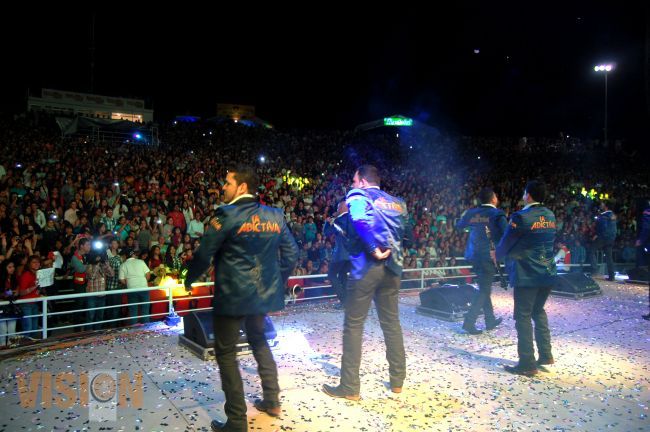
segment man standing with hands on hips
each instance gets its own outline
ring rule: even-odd
[[[538,366],[554,364],[551,348],[550,333],[547,316],[544,307],[551,290],[556,273],[553,249],[556,232],[556,220],[553,212],[541,204],[546,197],[546,186],[542,181],[532,180],[526,184],[523,199],[526,205],[523,209],[513,214],[505,233],[496,249],[496,260],[505,258],[510,285],[514,287],[514,318],[516,322],[519,361],[517,365],[504,367],[507,372],[527,376],[532,376],[538,373]],[[536,362],[533,341],[533,329],[531,317],[535,324],[534,336],[539,356]]]
[[[334,386],[325,384],[322,389],[328,396],[358,401],[360,397],[360,381],[359,372],[361,359],[363,326],[373,298],[385,340],[389,367],[390,388],[395,393],[401,393],[406,373],[405,352],[398,308],[398,297],[403,264],[402,241],[406,233],[407,210],[404,201],[379,189],[380,180],[377,168],[364,164],[355,172],[352,189],[347,195],[346,200],[356,236],[351,242],[349,251],[351,267],[346,300],[340,385]]]
[[[251,167],[239,166],[229,170],[223,187],[225,200],[228,204],[217,209],[215,217],[208,224],[200,245],[189,265],[185,286],[187,290],[191,290],[191,285],[209,266],[212,259],[215,269],[215,288],[213,300],[213,319],[215,334],[215,353],[226,401],[224,409],[228,422],[212,421],[211,426],[213,431],[243,432],[248,430],[244,390],[236,356],[236,346],[242,321],[245,325],[247,338],[257,363],[264,398],[255,400],[254,407],[272,416],[280,416],[279,388],[276,365],[264,334],[265,314],[284,309],[284,286],[298,259],[298,247],[286,224],[281,210],[261,205],[253,194],[258,188],[258,176]]]

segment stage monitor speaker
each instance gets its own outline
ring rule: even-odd
[[[560,273],[556,276],[554,285],[551,292],[554,295],[576,299],[595,296],[602,294],[602,290],[596,281],[586,274],[579,272],[570,272],[568,273]]]
[[[203,311],[201,312],[191,312],[183,317],[184,332],[184,336],[188,339],[205,348],[213,347],[214,343],[214,333],[212,317],[212,313],[209,311]]]
[[[628,281],[632,282],[643,283],[648,283],[650,277],[648,269],[641,267],[636,268],[628,269],[627,273],[629,278]]]
[[[467,284],[459,285],[446,284],[440,287],[431,288],[420,293],[420,298],[421,306],[417,307],[417,312],[426,315],[450,321],[457,321],[463,319],[465,314],[470,308],[473,297],[478,290],[472,285]]]
[[[214,355],[214,347],[215,333],[211,311],[203,311],[199,312],[191,312],[183,317],[184,333],[179,337],[179,341],[200,357],[205,360]],[[278,337],[270,317],[265,317],[265,326],[264,333],[269,345],[274,346],[277,344],[273,341]],[[237,344],[237,351],[241,353],[251,351],[246,337],[244,321],[242,321],[242,326],[240,330],[240,337]]]

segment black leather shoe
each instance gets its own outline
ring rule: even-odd
[[[650,312],[649,314],[644,315],[641,317],[645,320],[650,321]]]
[[[489,324],[486,324],[486,326],[485,330],[488,331],[489,331],[494,329],[502,323],[503,319],[504,318],[496,318],[494,321]]]
[[[324,392],[329,396],[336,398],[343,398],[354,401],[359,401],[361,398],[359,394],[347,394],[342,390],[340,386],[333,386],[325,384],[322,388],[323,392]]]
[[[477,329],[474,325],[465,325],[464,323],[462,327],[468,334],[473,335],[477,335],[482,333],[482,330]]]
[[[212,420],[211,425],[211,430],[214,432],[246,432],[247,428],[240,429],[232,428],[226,421],[226,423],[216,420]]]
[[[279,404],[266,401],[266,400],[257,399],[254,401],[254,405],[257,410],[261,412],[264,412],[273,417],[278,417],[281,413],[281,408]]]
[[[537,368],[527,369],[522,368],[518,365],[514,366],[510,366],[506,365],[504,367],[505,371],[513,374],[531,377],[535,375],[539,372]]]

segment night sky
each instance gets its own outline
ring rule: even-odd
[[[604,110],[604,76],[593,71],[594,64],[607,61],[616,62],[616,70],[609,75],[609,136],[638,140],[647,133],[646,79],[644,74],[648,9],[644,2],[535,2],[486,2],[460,2],[455,6],[434,6],[432,11],[401,2],[350,9],[350,4],[314,4],[292,7],[253,6],[197,8],[181,4],[157,12],[113,5],[95,13],[95,93],[143,98],[154,108],[157,120],[164,121],[178,114],[214,116],[217,102],[255,104],[259,116],[280,128],[347,128],[391,114],[405,114],[452,133],[492,135],[555,135],[560,132],[594,138],[601,135]],[[5,68],[2,111],[15,111],[23,107],[27,89],[50,88],[88,92],[90,87],[91,10],[66,13],[56,11],[6,13],[3,33]]]

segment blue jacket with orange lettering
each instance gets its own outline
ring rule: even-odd
[[[616,215],[610,210],[601,213],[597,216],[596,225],[596,231],[597,237],[601,239],[606,244],[612,245],[616,239],[617,231]]]
[[[552,285],[556,274],[556,265],[554,261],[553,247],[556,233],[556,219],[552,211],[538,203],[534,203],[513,214],[504,234],[496,249],[496,256],[498,260],[506,258],[506,267],[511,286],[518,287],[542,287]]]
[[[491,262],[490,251],[490,239],[494,242],[495,246],[499,242],[506,228],[507,224],[505,213],[491,205],[485,204],[478,207],[470,209],[465,212],[456,226],[457,229],[461,229],[470,228],[470,233],[464,257],[469,261],[476,263],[482,261]],[[490,232],[490,238],[487,237],[486,226]]]
[[[371,253],[377,248],[384,250],[390,249],[391,253],[385,263],[388,269],[397,275],[401,277],[403,264],[403,256],[402,245],[403,241],[409,242],[411,237],[410,231],[407,227],[408,214],[405,202],[399,198],[390,195],[377,187],[371,187],[362,189],[353,189],[347,193],[346,199],[352,224],[358,236],[352,240],[349,251],[351,264],[350,279],[359,280],[365,275],[370,267],[378,263]]]
[[[209,223],[200,245],[189,265],[185,284],[187,288],[209,267],[212,257],[215,268],[215,287],[213,301],[214,313],[218,315],[237,316],[262,314],[283,309],[285,304],[284,293],[287,280],[298,259],[298,247],[285,222],[284,216],[281,210],[262,205],[253,198],[240,198],[233,204],[219,207],[214,218]]]
[[[335,235],[335,244],[333,249],[331,263],[349,261],[349,244],[356,233],[350,232],[353,230],[350,218],[349,213],[345,212],[332,221],[326,221],[323,230],[325,235],[328,236]]]

